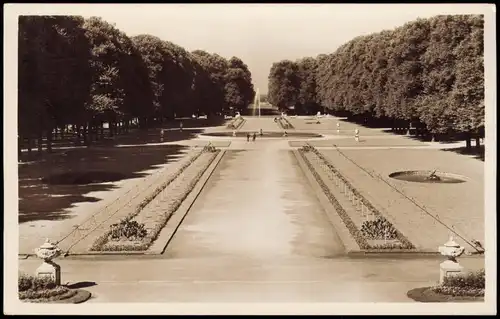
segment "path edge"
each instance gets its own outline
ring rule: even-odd
[[[360,252],[360,248],[359,246],[352,237],[347,228],[333,206],[312,174],[302,158],[295,148],[292,152],[296,159],[302,171],[306,178],[321,206],[328,217],[332,226],[341,240],[347,255]]]
[[[210,165],[206,170],[191,192],[176,211],[170,218],[166,226],[163,228],[158,237],[149,249],[143,253],[146,255],[156,255],[163,254],[172,239],[193,205],[202,191],[226,152],[226,150],[220,150],[220,151]]]

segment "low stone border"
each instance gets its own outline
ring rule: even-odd
[[[182,203],[189,195],[205,172],[221,150],[217,150],[214,154],[193,178],[189,183],[186,189],[182,194],[181,197],[174,200],[174,204],[170,213],[165,215],[161,220],[154,228],[152,232],[137,245],[125,244],[122,246],[119,245],[115,246],[107,246],[109,236],[112,231],[108,231],[98,238],[90,250],[98,252],[119,252],[123,254],[128,254],[139,251],[144,252],[148,250],[154,243],[157,239],[161,232],[172,216],[182,204]],[[175,174],[173,179],[168,181],[165,186],[159,192],[154,191],[154,195],[149,202],[160,193],[177,177],[200,158],[204,151],[201,151],[178,172]],[[139,210],[134,212],[134,214],[127,217],[128,219],[133,220],[141,211],[146,206],[142,206]]]
[[[374,213],[375,216],[380,217],[386,220],[388,219],[376,208],[339,172],[318,150],[312,147],[312,152],[314,152],[328,167],[349,189],[353,196],[357,197],[364,206],[369,210]],[[393,223],[391,223],[394,228],[396,232],[396,239],[402,244],[404,248],[398,248],[395,250],[402,250],[415,249],[415,246],[398,230],[396,228]]]
[[[337,213],[340,217],[343,223],[359,247],[360,248],[353,251],[362,252],[384,253],[390,251],[394,253],[405,253],[417,251],[413,245],[396,229],[397,234],[396,238],[400,241],[403,247],[399,248],[375,248],[370,246],[368,242],[361,233],[360,229],[356,226],[349,215],[335,197],[330,190],[304,153],[310,151],[320,158],[335,174],[339,179],[343,181],[348,188],[350,188],[351,192],[361,200],[365,206],[377,215],[383,217],[362,195],[357,192],[343,176],[316,150],[312,146],[308,146],[306,150],[300,149],[298,150],[298,154],[300,154],[308,169],[312,174],[324,193],[327,197]]]
[[[295,129],[293,125],[287,119],[283,117],[279,117],[277,120],[277,122],[281,128],[285,130],[286,129]]]
[[[455,296],[436,293],[431,288],[433,287],[423,287],[417,288],[411,290],[407,292],[407,296],[412,299],[418,302],[484,302],[484,297],[459,296]]]
[[[314,191],[315,194],[333,226],[340,238],[347,254],[355,253],[360,251],[360,248],[358,244],[352,236],[338,213],[329,198],[324,192],[318,180],[308,166],[306,161],[297,149],[293,151],[293,153],[302,171],[306,177]]]
[[[82,303],[90,299],[92,295],[89,291],[81,289],[72,289],[68,291],[75,292],[64,299],[65,294],[48,299],[20,299],[21,302],[32,303],[58,303],[77,304]],[[56,299],[58,297],[61,299]]]
[[[198,181],[196,185],[170,219],[166,226],[161,231],[156,240],[145,253],[149,255],[158,255],[163,254],[181,224],[205,186],[225,154],[226,150],[221,150],[213,160],[202,176]]]
[[[131,214],[125,218],[131,220],[137,215],[159,194],[166,188],[177,178],[190,166],[203,154],[203,150],[200,150],[197,154],[193,156],[190,160],[185,163],[172,175],[162,184],[158,187],[139,204],[135,209],[132,214]],[[109,236],[111,233],[110,229],[96,239],[93,244],[90,248],[89,251],[101,251],[104,246],[108,241]]]
[[[238,130],[242,126],[245,121],[243,117],[239,116],[231,121],[231,122],[227,124],[227,128],[233,130]]]

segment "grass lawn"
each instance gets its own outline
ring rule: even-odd
[[[381,176],[395,188],[425,207],[431,214],[469,240],[474,239],[481,241],[484,245],[484,163],[480,161],[451,152],[429,149],[424,150],[414,149],[391,149],[385,150],[355,149],[341,150],[346,156],[365,169]],[[357,187],[366,194],[390,216],[394,222],[403,232],[407,231],[410,241],[415,241],[423,247],[429,249],[435,249],[446,241],[451,231],[445,227],[386,184],[370,176],[344,157],[335,150],[320,150],[324,155]],[[397,171],[420,170],[434,170],[461,175],[465,177],[467,181],[463,183],[451,184],[435,184],[408,182],[389,178],[389,174]],[[458,242],[470,249],[473,249],[461,239],[457,238]]]

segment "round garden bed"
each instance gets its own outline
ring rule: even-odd
[[[35,291],[24,291],[19,293],[19,298],[22,302],[39,303],[73,303],[73,304],[85,302],[91,297],[91,293],[85,290],[79,289],[71,289],[65,286],[59,286],[52,289],[43,289]]]
[[[319,138],[324,136],[319,134],[306,132],[287,132],[287,136],[284,136],[283,132],[278,131],[274,131],[268,132],[264,131],[262,135],[255,131],[240,131],[236,132],[236,136],[233,136],[233,132],[229,131],[225,132],[224,131],[220,132],[212,132],[199,134],[202,136],[223,137],[233,137],[246,138],[248,134],[252,135],[255,133],[257,134],[257,138]]]
[[[407,296],[412,299],[419,302],[484,302],[484,297],[480,296],[457,296],[449,295],[438,293],[432,290],[432,287],[423,287],[417,288],[408,291]]]
[[[459,175],[442,172],[433,171],[425,170],[420,170],[418,171],[404,171],[396,172],[389,174],[389,177],[399,180],[411,182],[423,183],[444,184],[449,184],[462,183],[466,181],[465,177]]]

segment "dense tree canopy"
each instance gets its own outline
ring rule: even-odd
[[[111,24],[97,17],[87,19],[77,16],[20,16],[19,21],[19,48],[18,107],[19,133],[21,140],[27,139],[30,146],[32,138],[39,138],[39,147],[44,136],[49,145],[56,128],[67,130],[70,125],[77,133],[79,143],[81,137],[86,144],[98,138],[98,129],[105,122],[110,123],[111,135],[116,128],[127,127],[132,119],[138,120],[141,127],[146,128],[156,121],[194,114],[214,115],[233,108],[241,110],[250,104],[255,94],[249,69],[241,59],[233,56],[229,61],[219,55],[197,50],[190,52],[175,44],[150,35],[140,35],[130,38]]]
[[[347,111],[353,116],[362,116],[366,118],[388,118],[393,120],[393,125],[409,127],[411,122],[433,134],[463,133],[467,136],[481,133],[484,123],[483,16],[474,15],[444,15],[426,19],[419,19],[392,30],[357,37],[346,43],[329,55],[322,54],[315,58],[305,58],[294,62],[287,60],[274,63],[269,73],[269,98],[272,103],[280,107],[294,106],[299,109],[303,106],[317,104],[334,111]]]

